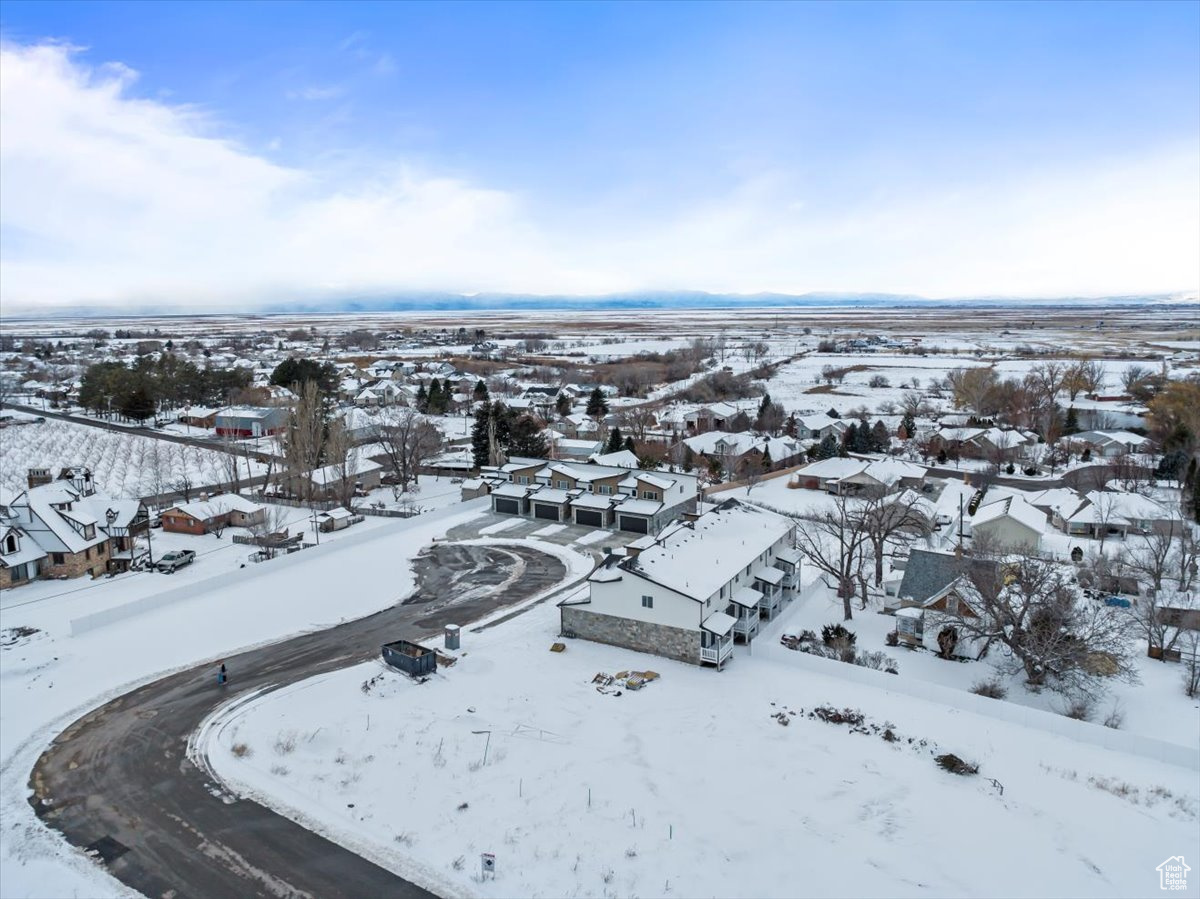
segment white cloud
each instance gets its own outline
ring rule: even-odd
[[[734,291],[878,290],[935,296],[1104,294],[1196,288],[1200,268],[1200,194],[1195,145],[1164,148],[1145,158],[1014,177],[959,190],[895,190],[829,211],[812,189],[780,171],[741,179],[651,219],[630,204],[595,215],[569,209],[539,223],[519,195],[412,168],[401,161],[375,167],[368,181],[278,165],[222,138],[198,110],[130,95],[135,74],[123,66],[85,68],[67,47],[4,45],[0,88],[0,302],[23,306],[98,302],[243,304],[294,297],[414,290],[592,293],[653,287]]]
[[[310,86],[288,91],[286,95],[288,99],[310,101],[319,101],[339,98],[345,94],[344,88],[338,86]]]

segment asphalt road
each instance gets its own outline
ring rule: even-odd
[[[39,817],[77,847],[94,847],[115,877],[148,897],[221,899],[225,897],[428,897],[432,894],[254,802],[221,795],[186,757],[187,740],[217,705],[256,688],[275,689],[298,680],[379,657],[381,644],[394,639],[423,639],[449,623],[464,624],[551,587],[566,575],[559,559],[529,547],[469,546],[434,544],[417,560],[417,588],[409,598],[372,616],[228,657],[229,683],[222,689],[215,684],[215,666],[207,664],[154,682],[115,699],[72,724],[40,758],[31,777],[32,804]]]

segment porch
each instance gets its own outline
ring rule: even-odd
[[[732,616],[722,611],[711,615],[702,622],[700,638],[700,656],[701,664],[714,664],[719,670],[733,653],[733,629],[737,620]]]
[[[782,569],[771,567],[755,573],[755,587],[760,596],[758,606],[761,616],[769,620],[778,612],[783,600],[782,584],[784,576]]]
[[[734,592],[731,603],[726,611],[735,619],[733,633],[735,638],[741,638],[743,642],[748,643],[757,634],[761,618],[759,608],[762,597],[758,590],[748,587],[742,587]]]

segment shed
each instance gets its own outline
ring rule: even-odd
[[[382,654],[384,661],[391,666],[411,676],[424,676],[435,672],[437,663],[436,651],[406,640],[399,640],[382,645]]]

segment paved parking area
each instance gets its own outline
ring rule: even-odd
[[[644,535],[631,532],[607,530],[562,523],[556,523],[538,519],[526,519],[517,516],[487,512],[467,523],[451,529],[447,534],[449,540],[465,540],[483,538],[531,540],[536,541],[540,540],[602,555],[605,548],[622,547]],[[603,535],[598,535],[597,531],[603,531]]]

